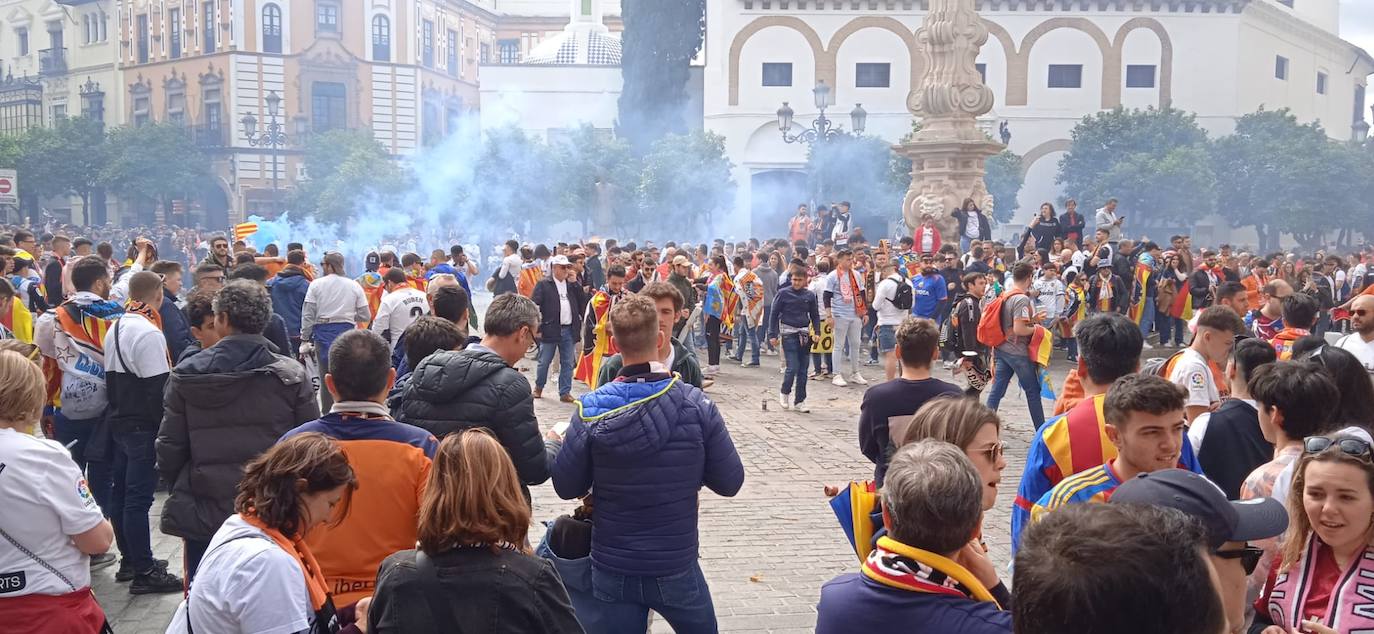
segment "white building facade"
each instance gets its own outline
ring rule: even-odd
[[[1025,223],[1042,202],[1073,195],[1054,186],[1059,160],[1070,145],[1071,130],[1084,116],[1121,106],[1132,108],[1172,106],[1192,113],[1213,137],[1229,133],[1239,117],[1261,108],[1290,108],[1302,122],[1319,121],[1333,138],[1346,141],[1362,131],[1365,86],[1374,66],[1371,55],[1338,37],[1339,0],[979,0],[978,6],[990,35],[977,60],[996,103],[982,123],[991,132],[1005,121],[1012,135],[1009,149],[1022,156],[1026,177],[1013,226]],[[789,101],[801,126],[815,118],[812,90],[818,79],[833,87],[828,117],[848,128],[848,112],[859,102],[868,113],[867,133],[895,142],[911,130],[911,118],[905,100],[923,72],[914,37],[928,8],[926,0],[724,0],[708,2],[704,112],[705,129],[725,135],[738,186],[736,213],[749,214],[755,235],[775,234],[805,195],[805,145],[783,143],[775,111]],[[1090,210],[1102,201],[1083,201],[1080,207]]]

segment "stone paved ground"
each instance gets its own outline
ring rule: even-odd
[[[838,388],[826,382],[809,382],[811,414],[779,411],[775,398],[779,382],[778,357],[764,357],[764,367],[747,369],[725,364],[720,380],[706,392],[720,407],[746,468],[746,484],[735,498],[723,499],[705,490],[701,495],[701,563],[710,585],[722,632],[812,632],[821,584],[838,574],[855,570],[858,565],[822,494],[822,486],[871,477],[872,466],[857,449],[856,432],[861,388]],[[1002,568],[1009,562],[1010,511],[1032,431],[1024,400],[1014,383],[1002,406],[1008,462],[996,507],[983,522],[993,560]],[[180,595],[130,597],[124,585],[113,582],[114,566],[95,572],[94,589],[119,634],[163,633]],[[535,521],[546,520],[571,510],[573,503],[560,501],[548,484],[534,488]],[[181,568],[181,542],[155,532],[163,494],[152,509],[155,555],[170,560],[174,571]],[[546,395],[535,408],[544,429],[568,418],[573,409]],[[1053,371],[1058,386],[1069,367],[1060,360]],[[865,368],[866,377],[881,377],[881,368]],[[530,539],[537,544],[543,529],[538,524]],[[672,632],[661,621],[651,631]],[[760,406],[765,399],[770,401],[766,412]],[[585,386],[577,385],[573,394],[580,394]],[[533,366],[523,368],[533,378]],[[550,385],[545,394],[557,393]]]

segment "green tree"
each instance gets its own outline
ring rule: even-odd
[[[639,190],[639,200],[642,213],[638,217],[648,219],[659,226],[680,226],[689,229],[699,225],[702,235],[712,235],[714,213],[731,208],[734,202],[736,185],[731,174],[733,166],[725,154],[724,137],[710,132],[695,131],[681,135],[669,135],[657,140],[644,158]]]
[[[1005,150],[985,160],[985,184],[994,201],[993,218],[1000,222],[1009,222],[1019,207],[1018,195],[1024,183],[1024,175],[1021,157],[1009,150]]]
[[[828,140],[815,142],[810,148],[806,169],[811,197],[818,205],[848,200],[855,215],[851,225],[863,227],[868,238],[875,240],[888,235],[889,225],[901,217],[901,204],[910,183],[910,163],[899,157],[892,151],[890,143],[878,137],[841,132]],[[904,162],[906,171],[901,171]]]
[[[1077,198],[1088,210],[1113,198],[1118,199],[1122,215],[1130,217],[1135,225],[1155,225],[1178,220],[1192,221],[1213,211],[1215,200],[1215,175],[1208,157],[1209,143],[1206,133],[1196,122],[1194,115],[1173,108],[1133,110],[1118,108],[1086,117],[1073,129],[1071,150],[1060,160],[1057,182],[1069,197]]]
[[[1253,226],[1259,236],[1261,251],[1278,249],[1280,233],[1287,232],[1306,245],[1316,246],[1326,231],[1356,225],[1361,219],[1352,213],[1360,204],[1352,180],[1357,178],[1358,156],[1348,148],[1331,142],[1319,124],[1300,124],[1288,110],[1269,111],[1261,109],[1238,119],[1234,133],[1217,141],[1212,154],[1218,179],[1219,212],[1235,227]]]
[[[40,158],[41,170],[51,172],[45,195],[75,195],[81,197],[83,210],[90,214],[92,197],[96,190],[103,186],[103,168],[109,160],[109,150],[103,123],[84,117],[68,117],[59,119],[53,127],[45,129],[44,156]],[[104,218],[86,218],[102,225]]]
[[[621,61],[623,88],[618,104],[619,110],[617,133],[640,154],[647,152],[654,141],[670,133],[680,133],[686,130],[685,108],[688,101],[686,89],[690,71],[689,63],[702,48],[705,30],[705,0],[621,0],[621,13],[624,24]]]
[[[141,126],[129,126],[112,129],[109,134],[108,158],[101,173],[99,183],[131,200],[151,200],[161,205],[165,212],[170,212],[173,200],[187,198],[201,186],[210,175],[210,159],[195,144],[186,127],[173,123],[153,123]]]
[[[581,222],[585,233],[590,233],[594,213],[602,205],[609,204],[613,223],[618,227],[634,228],[641,220],[636,212],[635,193],[640,181],[640,174],[628,143],[588,125],[584,125],[567,136],[551,143],[554,201],[562,207],[552,216],[558,220],[576,220]]]
[[[531,218],[543,216],[549,211],[554,194],[550,179],[554,161],[547,146],[538,140],[530,138],[518,127],[511,125],[487,131],[476,160],[470,189],[466,188],[458,192],[457,206],[468,211],[467,217],[482,218],[507,227],[519,227],[522,234],[528,235],[527,224]]]
[[[395,202],[407,188],[409,181],[405,171],[374,138],[369,129],[348,130],[338,129],[314,136],[306,143],[304,159],[308,180],[298,185],[290,200],[292,208],[310,215],[321,222],[342,223],[364,211],[369,204],[379,201]]]

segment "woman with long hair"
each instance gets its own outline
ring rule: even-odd
[[[514,633],[582,633],[566,591],[551,562],[532,555],[526,539],[532,513],[525,502],[513,464],[499,442],[485,429],[478,428],[447,436],[437,450],[420,508],[417,549],[395,553],[382,563],[368,617],[368,632],[417,634],[459,631],[473,623],[485,634]]]
[[[1035,241],[1034,250],[1051,250],[1055,239],[1061,235],[1061,225],[1052,203],[1046,202],[1041,205],[1038,214],[1031,222],[1026,231],[1033,236]]]
[[[1297,631],[1321,634],[1371,630],[1374,620],[1367,612],[1363,589],[1366,578],[1374,577],[1374,547],[1370,546],[1374,532],[1374,460],[1368,440],[1345,432],[1305,438],[1288,501],[1290,526],[1282,541],[1281,558],[1271,575],[1260,602],[1266,611],[1256,614],[1256,624],[1267,624],[1262,634],[1286,634]]]
[[[189,593],[179,607],[167,632],[197,632],[224,634],[274,631],[319,634],[339,632],[340,626],[325,577],[303,537],[311,528],[346,516],[351,496],[358,484],[344,451],[337,442],[319,433],[304,433],[280,442],[246,465],[235,502],[236,513],[225,520],[210,542]],[[358,610],[360,622],[367,609],[361,601]]]
[[[101,631],[107,619],[91,590],[90,556],[107,552],[114,539],[113,529],[96,504],[83,475],[65,447],[56,441],[40,439],[30,435],[42,414],[48,391],[41,371],[35,363],[18,351],[0,350],[0,468],[0,561],[4,561],[3,578],[9,581],[0,597],[1,630],[45,634]]]
[[[991,224],[972,198],[966,198],[958,209],[954,210],[952,214],[958,221],[958,231],[961,252],[969,252],[971,241],[976,240],[986,241],[991,240]]]

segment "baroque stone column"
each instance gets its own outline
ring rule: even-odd
[[[985,213],[990,215],[994,202],[985,185],[985,159],[1002,151],[1003,146],[987,137],[976,125],[977,117],[991,111],[994,96],[975,67],[979,48],[988,40],[988,31],[974,8],[975,0],[931,0],[929,10],[915,38],[925,71],[920,83],[908,94],[907,107],[923,126],[910,142],[894,146],[894,151],[912,160],[912,182],[903,204],[903,216],[908,227],[914,229],[926,212],[935,215],[944,242],[957,244],[957,222],[949,213],[971,197]]]

